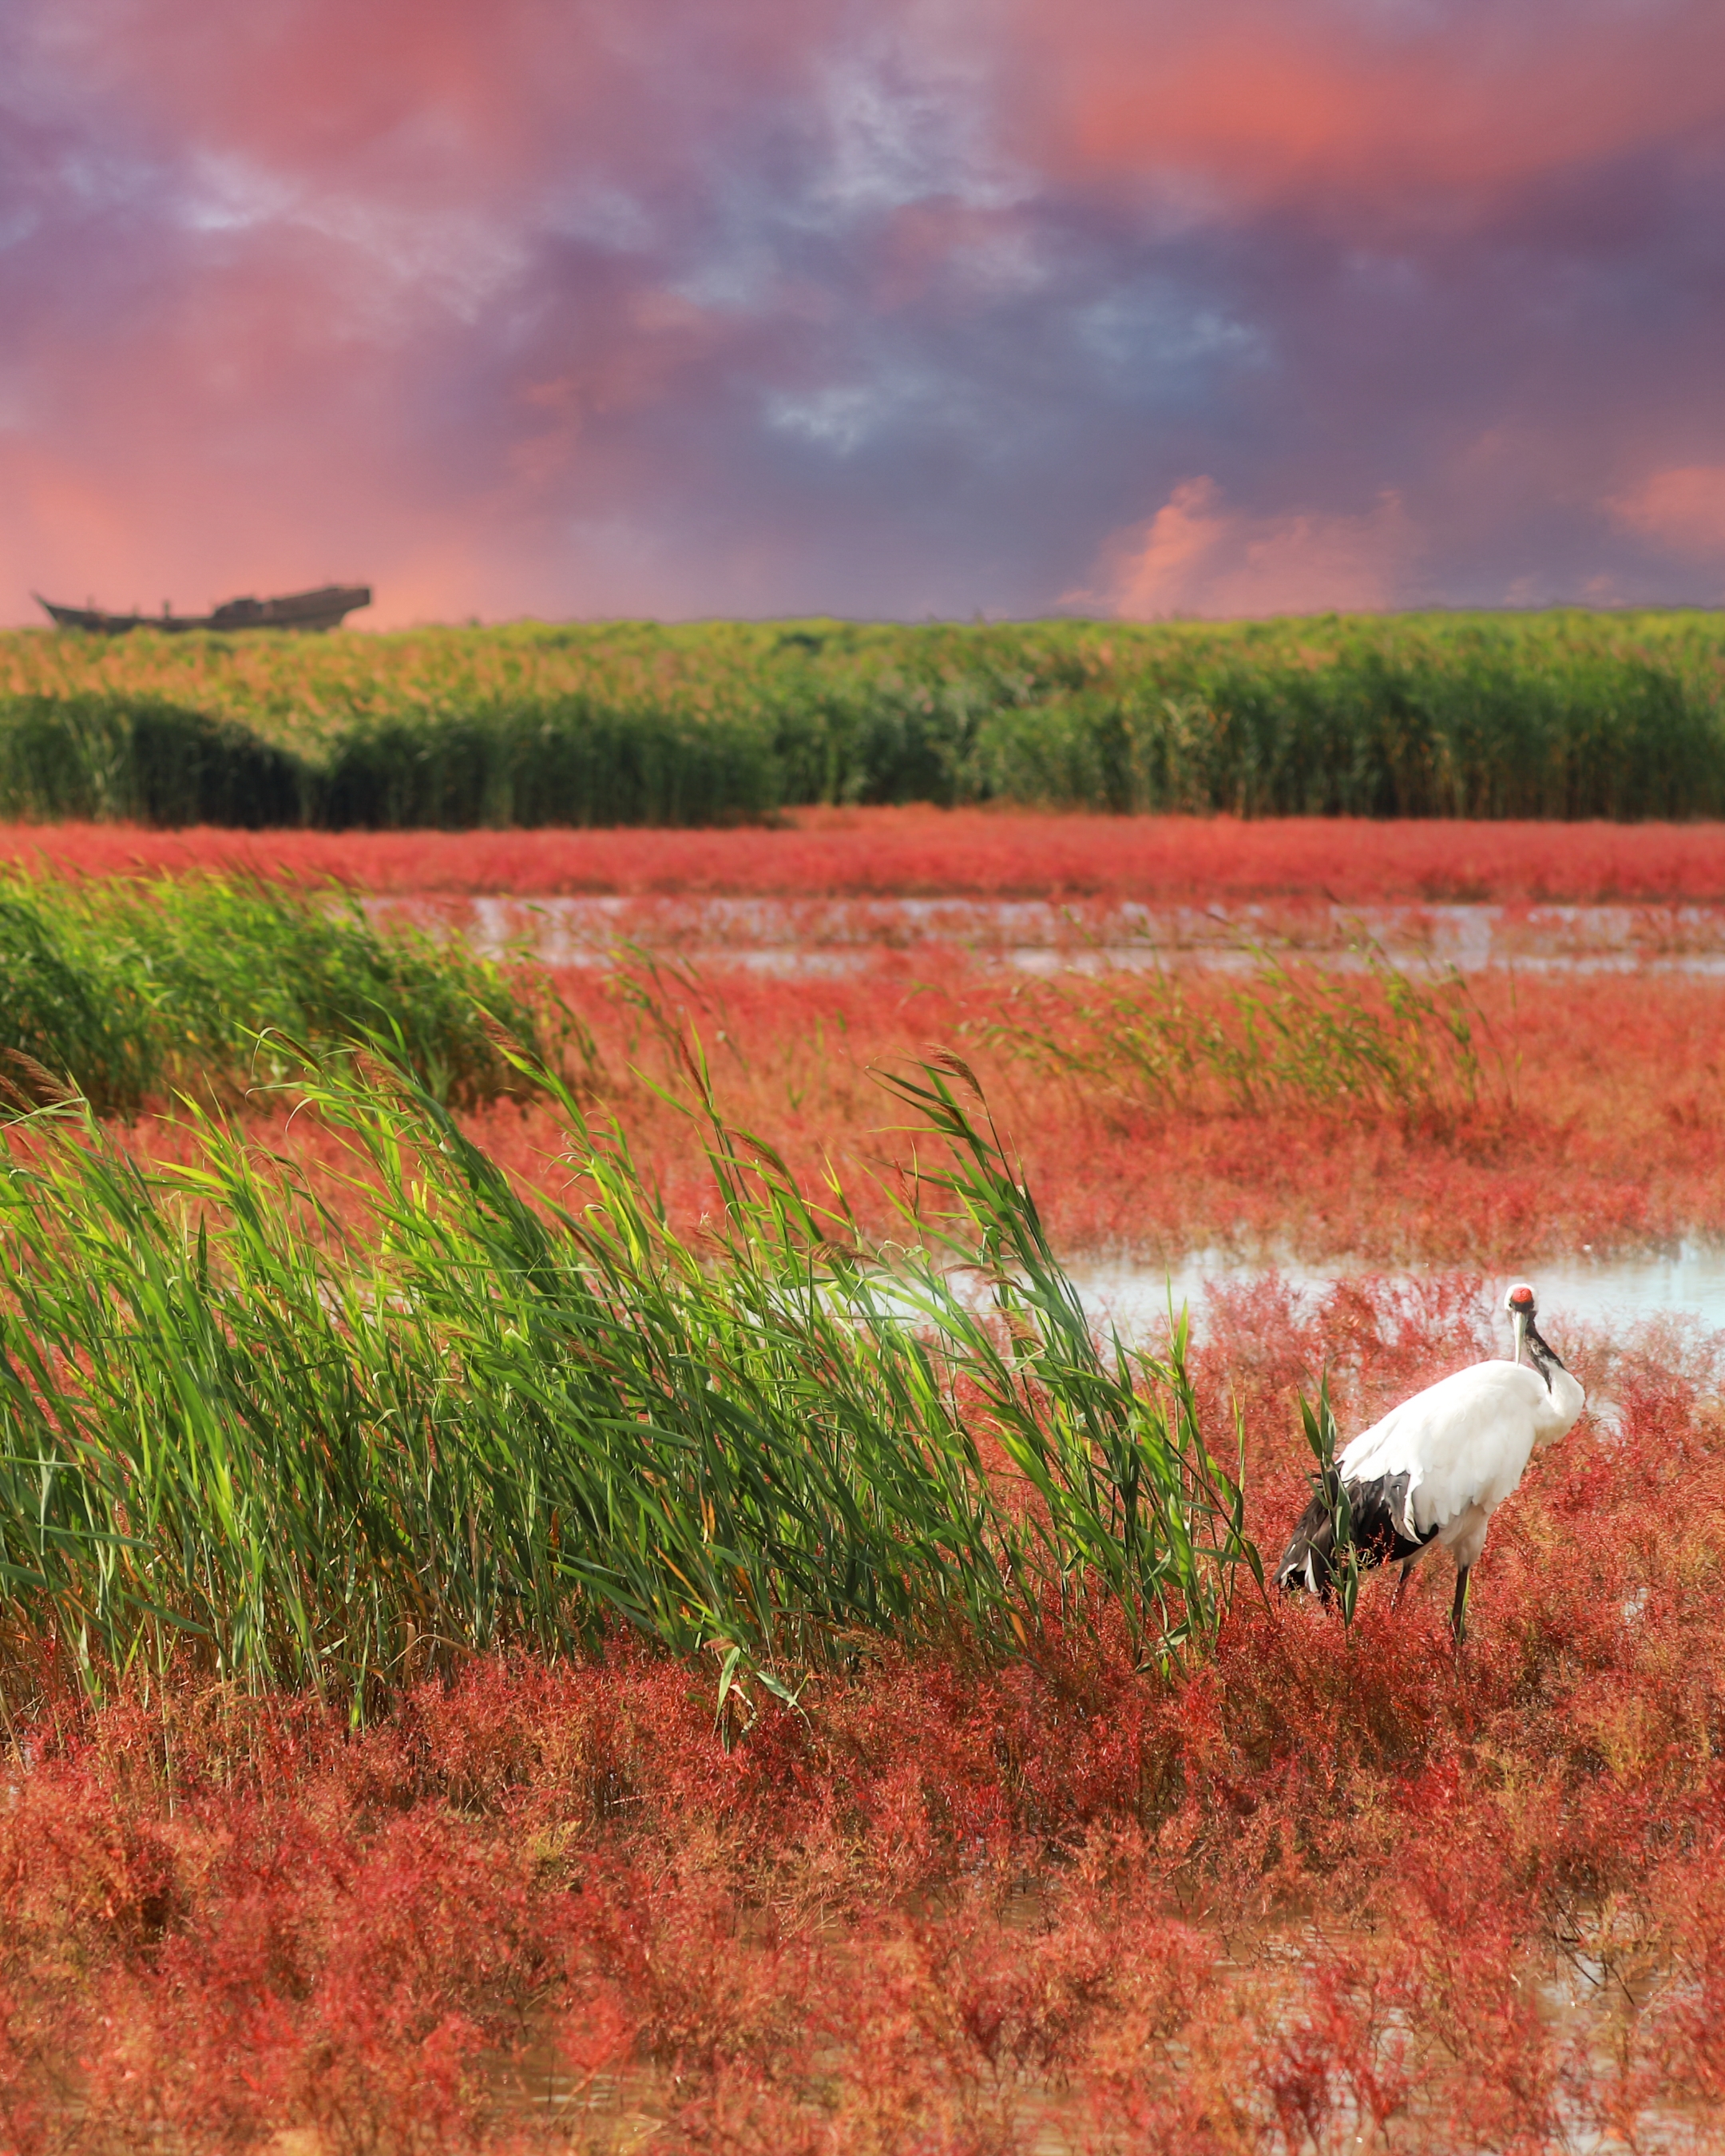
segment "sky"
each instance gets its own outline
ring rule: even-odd
[[[0,622],[38,619],[30,595],[193,613],[228,597],[365,580],[377,600],[355,624],[636,616],[1225,616],[1428,605],[1714,603],[1725,597],[1725,7],[1717,0],[0,0]]]

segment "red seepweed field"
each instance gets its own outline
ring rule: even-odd
[[[1346,906],[1404,901],[1618,901],[1640,905],[1725,902],[1725,829],[1716,824],[1647,824],[1146,817],[1118,818],[907,808],[792,810],[771,825],[719,829],[503,830],[479,832],[156,831],[117,824],[12,825],[0,830],[0,858],[90,875],[174,873],[202,868],[382,893],[558,895],[597,893],[808,896],[1088,897],[1207,903],[1233,897],[1327,895]]]
[[[852,1670],[810,1682],[794,1709],[760,1695],[714,1717],[713,1676],[629,1645],[582,1666],[479,1659],[447,1683],[408,1687],[362,1732],[314,1701],[185,1686],[93,1710],[49,1680],[0,1825],[7,1912],[0,2098],[8,2146],[261,2148],[289,2122],[307,2147],[1168,2151],[1713,2148],[1725,2085],[1725,1874],[1718,1368],[1713,1349],[1659,1332],[1627,1346],[1564,1342],[1590,1387],[1610,1385],[1618,1419],[1584,1424],[1499,1518],[1477,1584],[1474,1638],[1456,1665],[1436,1578],[1391,1618],[1387,1590],[1369,1586],[1351,1636],[1321,1610],[1241,1595],[1211,1658],[1158,1673],[1102,1642],[1009,1665],[861,1649]],[[1287,1394],[1319,1362],[1360,1414],[1489,1346],[1469,1301],[1451,1291],[1410,1301],[1361,1285],[1301,1317],[1274,1291],[1226,1301],[1200,1361],[1211,1406],[1237,1399],[1252,1440],[1255,1528],[1273,1534],[1302,1495],[1285,1445]]]
[[[782,1700],[753,1681],[720,1699],[721,1650],[677,1660],[618,1629],[585,1656],[445,1652],[438,1674],[379,1683],[358,1726],[341,1701],[213,1682],[189,1646],[165,1681],[108,1671],[95,1697],[69,1655],[10,1635],[9,1803],[0,1810],[0,2141],[20,2149],[568,2149],[996,2156],[1011,2152],[1707,2150],[1725,2143],[1725,1458],[1720,1339],[1687,1321],[1547,1327],[1595,1404],[1494,1517],[1458,1658],[1439,1560],[1391,1616],[1389,1579],[1367,1580],[1354,1623],[1238,1579],[1213,1647],[1138,1666],[1120,1631],[1050,1624],[1025,1652],[964,1639],[937,1651],[859,1635]],[[575,1021],[568,1070],[589,1114],[620,1123],[678,1225],[694,1235],[723,1203],[688,1116],[684,1046],[699,1040],[719,1106],[812,1186],[835,1173],[876,1235],[924,1155],[876,1075],[951,1050],[975,1073],[1064,1257],[1351,1259],[1357,1277],[1301,1298],[1275,1279],[1215,1286],[1192,1358],[1200,1414],[1219,1454],[1243,1443],[1246,1528],[1272,1565],[1308,1490],[1297,1401],[1327,1379],[1344,1433],[1443,1373],[1503,1349],[1482,1279],[1725,1232],[1722,985],[1689,970],[1487,971],[1443,992],[1426,1029],[1370,1036],[1403,1059],[1362,1090],[1323,1091],[1346,1060],[1239,1069],[1239,976],[1183,974],[1176,1001],[1110,975],[1024,977],[962,952],[916,949],[833,978],[785,978],[643,955],[556,977]],[[1725,837],[1698,828],[1129,823],[887,811],[810,818],[775,831],[386,836],[14,831],[8,844],[89,875],[219,865],[400,893],[1093,894],[1124,898],[1712,904],[1725,896]],[[575,1199],[564,1124],[530,1096],[471,1111],[462,1127],[519,1179]],[[361,1221],[331,1131],[259,1106],[241,1127],[307,1166],[351,1229]],[[1288,1025],[1385,1014],[1369,977],[1344,1009],[1308,983],[1275,1009]],[[142,1159],[192,1158],[187,1125],[162,1112],[119,1132]],[[1191,1051],[1171,1079],[1129,1023],[1142,1007]],[[1465,1016],[1473,1065],[1441,1029]]]
[[[1725,1001],[1706,978],[1610,973],[1519,981],[1486,975],[1470,991],[1483,1067],[1476,1102],[1396,1109],[1275,1097],[1251,1110],[1227,1099],[1147,1099],[1134,1069],[1065,1069],[1015,1052],[1007,1028],[1090,1046],[1062,990],[939,955],[888,956],[861,976],[802,980],[628,963],[614,973],[584,968],[553,977],[579,1027],[581,1096],[601,1120],[617,1116],[678,1228],[691,1230],[721,1202],[688,1101],[680,1042],[698,1043],[726,1116],[770,1143],[811,1187],[835,1173],[870,1231],[888,1234],[917,1142],[881,1081],[929,1055],[955,1050],[974,1072],[1065,1256],[1160,1265],[1196,1250],[1253,1263],[1277,1259],[1503,1270],[1633,1252],[1725,1234],[1725,1136],[1716,1106],[1725,1054]],[[465,1125],[525,1185],[564,1189],[562,1119],[527,1097],[470,1111]],[[315,1122],[277,1111],[268,1091],[256,1098],[250,1127],[320,1172],[335,1161]],[[179,1120],[165,1104],[124,1131],[129,1146],[159,1158],[180,1151]],[[1189,993],[1198,1009],[1227,1012],[1228,980],[1200,974]]]

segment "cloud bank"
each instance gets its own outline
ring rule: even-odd
[[[30,594],[178,607],[340,578],[374,582],[376,620],[643,613],[1028,614],[1067,603],[1149,616],[1403,605],[1717,598],[1725,594],[1725,419],[1715,360],[1725,326],[1725,11],[1683,0],[287,0],[220,10],[201,0],[14,0],[0,36],[0,619],[30,619]]]

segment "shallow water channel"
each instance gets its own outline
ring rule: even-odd
[[[887,952],[911,957],[936,950],[960,951],[975,962],[1032,973],[1190,965],[1236,971],[1257,966],[1260,944],[1343,969],[1361,966],[1363,938],[1395,957],[1472,973],[1505,964],[1533,974],[1643,971],[1725,976],[1725,906],[1691,905],[1428,903],[1354,907],[1307,899],[1188,906],[1122,901],[890,896],[832,897],[673,894],[453,897],[429,893],[371,896],[362,902],[373,920],[403,920],[466,940],[484,954],[527,953],[555,968],[605,967],[624,944],[669,952],[703,968],[739,969],[784,978],[834,977],[870,970]]]

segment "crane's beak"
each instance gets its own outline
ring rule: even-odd
[[[1514,1360],[1517,1364],[1522,1363],[1528,1318],[1525,1310],[1517,1306],[1511,1312],[1515,1349]]]

